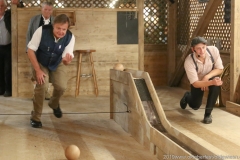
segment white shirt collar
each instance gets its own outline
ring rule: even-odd
[[[42,15],[44,21],[44,25],[46,25],[50,23],[50,17],[49,19],[45,19]]]

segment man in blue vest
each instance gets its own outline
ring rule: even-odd
[[[53,109],[54,115],[58,118],[62,118],[62,113],[59,102],[61,97],[66,89],[67,85],[67,78],[66,65],[70,64],[74,56],[73,51],[75,42],[75,38],[73,34],[68,30],[70,24],[70,20],[65,14],[57,15],[54,20],[53,25],[45,25],[38,28],[33,35],[31,40],[28,45],[28,49],[27,53],[31,63],[34,69],[33,72],[33,76],[37,83],[34,90],[33,105],[33,110],[31,116],[30,123],[32,127],[37,128],[42,128],[41,117],[45,95],[46,82],[50,79],[52,84],[54,88],[52,97],[48,103],[49,107]]]

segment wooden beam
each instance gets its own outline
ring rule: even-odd
[[[217,10],[219,6],[220,5],[222,4],[222,0],[209,0],[209,1],[206,6],[205,10],[202,17],[201,17],[195,30],[192,35],[191,40],[193,37],[205,35],[203,34],[206,33],[208,26],[210,22],[214,17]],[[184,67],[184,63],[185,59],[190,52],[190,45],[191,41],[189,41],[186,51],[183,54],[178,63],[175,71],[169,82],[169,85],[172,86],[178,86],[181,79],[185,72]]]
[[[11,7],[11,28],[12,34],[11,32],[12,44],[12,97],[17,97],[18,95],[18,52],[17,47],[18,49],[17,42],[17,37],[18,33],[17,28],[17,6],[16,4],[12,4]]]
[[[228,101],[226,101],[226,110],[238,116],[240,116],[240,105],[239,104]]]
[[[114,105],[113,94],[114,94],[113,85],[112,79],[110,77],[110,119],[113,119],[113,109]]]
[[[235,88],[233,99],[231,100],[231,97],[230,99],[231,101],[235,103],[240,104],[240,75],[237,80],[238,80],[237,84]],[[230,85],[231,83],[231,78],[230,79]],[[230,75],[231,77],[231,72],[230,71]],[[230,64],[231,66],[231,63]],[[233,65],[234,67],[234,64]]]
[[[231,41],[230,60],[230,101],[231,101],[235,102],[236,98],[235,93],[237,88],[236,87],[238,82],[240,71],[240,54],[239,56],[240,50],[240,29],[239,31],[240,23],[240,11],[239,13],[240,7],[240,1],[238,0],[232,0],[231,3]],[[234,96],[235,97],[235,101],[234,98]]]
[[[169,2],[168,16],[170,21],[168,23],[168,42],[167,46],[168,50],[168,81],[173,74],[175,70],[176,66],[176,56],[177,38],[177,3],[171,3]]]
[[[137,0],[138,14],[138,39],[139,37],[138,42],[138,51],[139,55],[138,60],[139,58],[138,65],[138,69],[144,71],[144,21],[143,16],[144,18],[143,14],[144,4],[144,0]]]

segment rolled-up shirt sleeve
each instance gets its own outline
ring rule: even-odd
[[[214,56],[215,61],[214,68],[217,69],[224,69],[224,68],[221,57],[220,56],[219,50],[215,47],[213,47],[213,50],[215,54],[214,53],[215,57]]]
[[[28,48],[34,51],[36,51],[38,48],[41,40],[42,34],[42,27],[39,27],[34,33],[31,40],[30,41],[27,46]]]
[[[75,37],[73,34],[72,37],[69,43],[65,48],[62,55],[62,58],[64,58],[68,52],[72,57],[73,59],[74,56],[73,51],[75,43]]]
[[[186,74],[190,83],[191,84],[192,84],[197,81],[199,80],[198,74],[196,70],[196,67],[192,59],[192,57],[191,59],[189,55],[185,60],[184,65],[184,69],[185,67]]]

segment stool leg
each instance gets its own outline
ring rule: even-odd
[[[93,62],[92,53],[92,52],[89,53],[91,65],[92,70],[92,74],[94,82],[95,93],[97,97],[98,95],[98,88],[97,84],[96,75]]]
[[[78,64],[77,79],[76,84],[75,97],[78,95],[79,95],[80,83],[81,70],[82,58],[82,53],[79,54]]]

